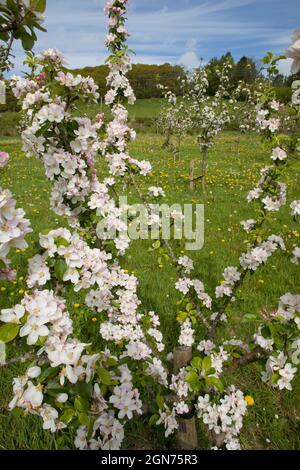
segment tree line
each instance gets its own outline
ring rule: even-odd
[[[128,75],[136,96],[138,99],[157,98],[162,98],[162,91],[158,88],[158,84],[162,85],[178,96],[181,92],[180,89],[179,80],[186,76],[186,72],[183,66],[166,63],[161,65],[138,64],[134,64],[132,69]],[[236,62],[231,53],[228,52],[219,58],[215,57],[210,60],[207,65],[208,78],[209,82],[209,94],[213,96],[218,88],[219,80],[216,70],[225,60],[229,60],[232,64],[231,77],[230,77],[233,89],[241,81],[250,84],[254,83],[256,79],[260,77],[260,64],[249,57],[243,56]],[[80,74],[83,76],[91,76],[95,81],[99,87],[101,96],[104,96],[107,91],[106,79],[108,72],[108,68],[105,64],[93,67],[87,67],[70,70],[75,74]],[[282,74],[278,74],[272,81],[276,90],[277,97],[280,101],[289,102],[291,95],[291,84],[295,77],[287,77]],[[0,105],[0,112],[9,110],[14,111],[18,110],[16,101],[10,92],[8,92],[6,105]]]

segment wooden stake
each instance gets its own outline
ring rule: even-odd
[[[177,441],[178,449],[189,450],[194,450],[198,448],[198,443],[196,427],[195,416],[184,418],[185,417],[178,418],[179,427],[177,435]],[[177,374],[181,368],[189,364],[192,358],[192,347],[179,347],[174,350],[173,358],[174,362],[174,374]]]
[[[184,367],[189,364],[192,358],[192,349],[191,347],[187,347],[181,346],[183,347],[179,347],[175,348],[173,355],[174,369],[174,374],[176,375],[182,367]]]
[[[179,426],[177,436],[177,441],[178,449],[187,450],[194,450],[198,449],[198,442],[195,417],[186,419],[182,418],[178,418]]]

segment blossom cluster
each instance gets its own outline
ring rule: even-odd
[[[216,291],[215,292],[216,298],[221,298],[225,296],[231,297],[233,291],[232,290],[233,286],[241,279],[241,274],[236,267],[227,267],[224,272],[223,275],[224,280],[223,281],[221,285],[216,287]]]
[[[250,248],[247,252],[242,254],[240,258],[240,263],[242,267],[246,270],[257,271],[258,267],[265,263],[272,254],[279,249],[285,250],[285,245],[283,240],[280,236],[270,235],[267,240],[261,243],[254,247],[250,247]]]
[[[0,152],[0,168],[3,168],[8,163],[9,159],[9,154],[6,152]]]
[[[0,188],[0,258],[5,264],[9,263],[8,257],[9,253],[12,248],[24,249],[28,246],[24,237],[33,230],[30,227],[30,222],[26,219],[24,210],[16,207],[16,201],[13,197],[11,191]]]
[[[272,175],[277,171],[273,166],[267,166],[261,170],[261,176],[257,186],[248,193],[247,198],[248,202],[260,199],[263,206],[263,210],[270,212],[275,212],[279,210],[286,202],[286,184],[279,182],[272,182],[271,186],[267,188],[266,187],[272,179]],[[273,150],[272,158],[274,159],[274,151],[278,149]],[[267,189],[269,194],[266,194],[265,189]]]
[[[45,235],[40,235],[40,244],[45,252],[37,255],[29,261],[29,272],[27,283],[30,288],[45,286],[50,279],[55,275],[55,266],[57,261],[64,261],[61,281],[71,283],[75,292],[87,291],[85,302],[87,306],[101,314],[105,314],[108,321],[101,321],[100,332],[101,336],[107,341],[113,341],[117,343],[121,341],[129,342],[124,354],[137,359],[142,359],[151,355],[151,350],[145,342],[145,334],[140,324],[143,317],[138,311],[140,303],[137,294],[137,279],[123,270],[116,262],[112,262],[112,255],[97,248],[90,248],[87,243],[83,241],[77,233],[72,233],[66,229],[57,229]],[[161,352],[164,348],[161,334],[157,329],[160,324],[158,319],[152,311],[148,317],[149,326],[146,330],[146,334],[151,336],[156,348]]]
[[[130,57],[127,51],[126,41],[129,35],[125,25],[125,16],[127,5],[127,1],[121,0],[107,2],[105,8],[105,12],[108,18],[108,34],[106,40],[107,47],[112,54],[108,60],[109,73],[107,77],[107,82],[108,90],[105,96],[105,103],[110,106],[113,117],[107,128],[107,136],[105,144],[105,157],[108,164],[110,173],[115,176],[123,176],[128,172],[133,170],[145,176],[151,171],[151,166],[149,162],[145,161],[140,161],[130,156],[126,150],[127,142],[135,139],[136,135],[135,131],[128,126],[128,112],[125,107],[121,103],[126,100],[128,104],[134,104],[136,99],[133,90],[127,77],[127,73],[131,70],[132,66]]]
[[[32,80],[15,78],[13,89],[16,97],[22,99],[23,107],[26,112],[26,127],[22,133],[23,149],[27,156],[35,156],[41,159],[45,166],[46,175],[53,183],[53,188],[51,196],[51,205],[54,211],[59,215],[68,217],[72,223],[76,225],[78,215],[82,210],[82,206],[93,189],[95,181],[94,159],[100,145],[97,133],[102,126],[102,121],[91,122],[88,118],[72,118],[68,110],[68,104],[58,95],[51,96],[50,92],[51,84],[36,81],[36,87],[41,88],[33,93],[27,91]],[[45,125],[51,126],[56,137],[52,138],[52,133],[45,134],[41,132]],[[65,145],[67,126],[72,128],[70,145]],[[81,91],[83,97],[89,98],[92,91],[86,88],[86,82]],[[78,92],[70,87],[68,92],[76,94]],[[61,82],[62,76],[60,75],[55,78]],[[91,88],[95,89],[95,84],[91,82]],[[63,85],[68,88],[69,83]],[[48,56],[49,61],[52,55]]]
[[[36,290],[33,294],[27,294],[21,303],[16,305],[11,309],[2,309],[0,317],[1,321],[6,323],[20,325],[19,337],[26,338],[26,343],[30,346],[37,344],[42,337],[44,340],[44,344],[40,352],[45,352],[52,367],[56,367],[62,364],[66,366],[66,374],[69,373],[69,381],[71,375],[74,375],[73,367],[77,365],[80,356],[86,345],[76,340],[68,339],[73,331],[73,325],[68,312],[66,311],[65,302],[54,295],[53,291],[44,290],[40,291]]]
[[[220,399],[219,403],[215,403],[212,397],[208,394],[199,397],[196,405],[198,417],[201,418],[211,431],[213,431],[216,436],[222,435],[223,441],[227,450],[239,450],[240,448],[238,437],[243,425],[243,419],[247,410],[247,403],[242,392],[236,389],[234,385],[228,388],[228,390],[224,397]]]
[[[256,122],[260,130],[264,131],[265,130],[271,133],[273,133],[279,129],[281,124],[281,121],[278,115],[277,109],[274,109],[274,107],[270,107],[270,109],[265,109],[258,105],[257,110]]]
[[[300,336],[299,332],[300,328],[300,296],[287,293],[280,298],[278,308],[267,320],[265,325],[260,325],[254,336],[254,342],[262,350],[268,354],[264,371],[262,372],[261,377],[263,381],[269,383],[272,387],[282,389],[292,390],[291,382],[294,378],[297,371],[297,367],[300,362]],[[270,334],[270,329],[268,325],[271,322],[274,326],[277,325],[277,331],[282,326],[282,332],[276,337]],[[287,343],[281,344],[280,338],[280,334],[288,335],[289,339]]]
[[[51,60],[52,55],[47,54],[43,61],[45,80],[36,82],[41,89],[32,93],[28,93],[28,84],[30,80],[14,78],[13,82],[18,91],[15,95],[22,99],[23,108],[26,113],[25,119],[26,127],[22,133],[23,149],[28,156],[34,156],[40,158],[44,164],[46,175],[53,184],[50,201],[52,209],[57,214],[68,218],[69,224],[73,227],[80,228],[81,220],[86,218],[89,210],[89,217],[98,223],[95,233],[101,240],[109,238],[113,235],[115,246],[122,254],[128,247],[129,241],[125,232],[127,227],[124,221],[124,214],[110,195],[110,189],[114,182],[113,178],[106,178],[100,183],[98,179],[95,165],[97,157],[105,155],[107,142],[103,141],[104,121],[102,114],[97,115],[93,121],[86,117],[81,118],[73,117],[69,111],[69,103],[75,102],[79,98],[92,101],[98,98],[97,88],[92,79],[66,74],[56,66],[54,80],[61,84],[63,90],[57,90],[53,96],[51,81],[47,75],[46,59]],[[107,130],[108,135],[107,139],[111,142],[118,136],[119,131],[109,124]],[[145,163],[136,161],[136,165],[141,166],[141,171],[147,172],[148,167]],[[45,133],[41,132],[46,125],[51,127],[51,132]],[[126,143],[124,139],[123,145],[123,151]],[[61,95],[66,97],[62,100]]]

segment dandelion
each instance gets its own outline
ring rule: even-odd
[[[246,398],[244,398],[247,403],[248,406],[251,407],[255,404],[255,402],[252,396],[248,395],[246,396],[244,397]]]

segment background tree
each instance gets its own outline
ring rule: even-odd
[[[258,71],[257,66],[254,60],[245,56],[243,56],[237,63],[234,68],[233,73],[233,79],[235,84],[236,84],[241,81],[247,84],[253,84],[258,76],[259,72]]]
[[[24,49],[27,51],[31,50],[37,38],[35,30],[47,31],[40,25],[44,19],[43,14],[46,7],[46,0],[0,0],[0,77],[6,71],[10,69],[12,65],[10,61],[12,47],[15,40],[20,40]]]

